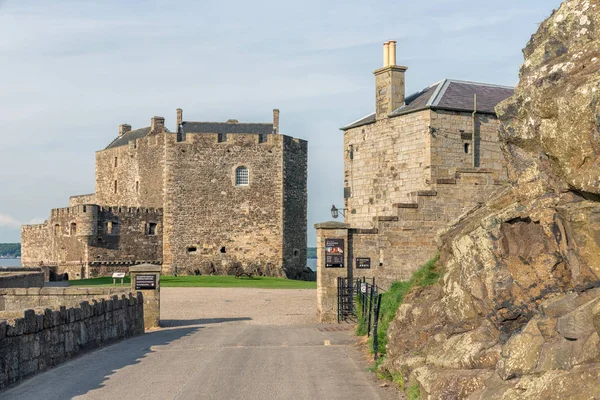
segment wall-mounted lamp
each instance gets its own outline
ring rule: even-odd
[[[337,219],[340,212],[345,218],[345,211],[348,209],[342,208],[344,209],[339,209],[334,205],[332,205],[331,212],[332,217],[335,219]]]

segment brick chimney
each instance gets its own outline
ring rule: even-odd
[[[278,134],[279,132],[279,116],[280,112],[279,109],[274,109],[273,112],[273,132],[274,134]]]
[[[176,110],[177,114],[177,126],[178,128],[181,124],[182,126],[183,118],[183,110],[180,108],[179,108]]]
[[[151,119],[151,132],[162,132],[164,131],[165,121],[164,117],[156,116]]]
[[[403,105],[405,100],[405,73],[408,68],[404,66],[396,66],[396,41],[390,41],[383,44],[383,67],[374,71],[376,79],[376,120],[387,118],[387,115]]]
[[[122,136],[126,133],[131,131],[131,125],[127,124],[123,124],[119,125],[119,136]]]

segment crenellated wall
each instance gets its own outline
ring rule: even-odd
[[[282,135],[232,134],[228,135],[187,133],[184,141],[178,142],[174,136],[167,136],[166,157],[166,182],[164,262],[168,270],[180,273],[233,273],[234,269],[240,266],[270,275],[284,275],[283,235],[284,213],[288,213],[290,220],[303,218],[294,217],[298,213],[303,214],[306,206],[290,204],[295,201],[305,201],[305,184],[291,183],[284,194],[284,145],[289,158],[285,162],[291,169],[294,163],[304,169],[306,164],[306,142],[294,140]],[[295,236],[290,235],[288,267],[290,276],[298,275],[300,266],[294,259],[293,252],[297,248],[297,260],[306,250],[306,235],[300,226],[300,233]],[[242,166],[249,170],[249,186],[235,186],[235,169]],[[287,192],[289,208],[285,210],[284,199]]]

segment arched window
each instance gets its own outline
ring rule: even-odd
[[[76,235],[77,231],[76,222],[75,224],[74,222],[70,224],[70,235]]]
[[[235,185],[238,186],[248,186],[249,184],[249,173],[247,168],[243,166],[241,166],[236,169],[235,174]]]

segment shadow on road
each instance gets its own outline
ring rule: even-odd
[[[0,399],[4,400],[15,399],[32,399],[59,400],[71,398],[85,394],[96,389],[102,388],[111,375],[128,366],[137,364],[150,353],[153,346],[163,346],[199,331],[202,327],[184,328],[153,331],[91,352],[83,355],[57,367],[34,376],[4,391],[0,391]],[[77,382],[77,384],[57,385],[56,384],[67,377],[69,382]],[[115,352],[119,352],[119,357],[115,357]]]
[[[179,327],[201,325],[216,324],[228,322],[243,321],[248,321],[253,319],[249,317],[240,317],[238,318],[206,318],[202,319],[180,320],[169,320],[161,319],[160,323],[161,327]]]

